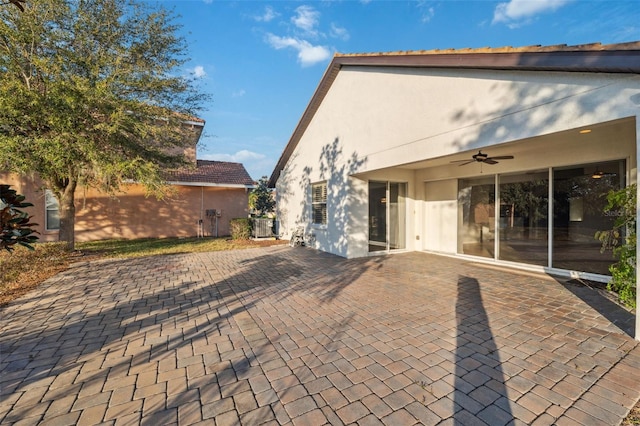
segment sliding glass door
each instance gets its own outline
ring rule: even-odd
[[[624,160],[539,170],[510,175],[487,176],[459,180],[458,195],[459,214],[458,227],[458,253],[514,262],[603,275],[609,275],[608,267],[614,262],[611,252],[601,252],[601,243],[594,238],[597,231],[611,229],[617,212],[604,212],[608,191],[622,188],[625,184],[626,169]]]
[[[493,258],[495,253],[494,249],[495,227],[495,176],[487,176],[478,178],[459,180],[459,189],[458,203],[461,214],[459,226],[458,252],[466,254],[484,257]]]
[[[406,248],[406,206],[407,184],[403,183],[369,181],[369,252],[386,251]]]
[[[499,176],[499,192],[500,207],[499,228],[499,259],[516,262],[544,266],[548,266],[548,197],[549,187],[548,170],[537,172],[532,172],[524,174]]]
[[[553,217],[554,223],[553,246],[553,267],[609,275],[608,268],[614,261],[611,251],[600,252],[601,244],[594,237],[596,231],[611,229],[617,212],[603,212],[607,202],[606,195],[610,190],[617,190],[624,186],[624,161],[615,161],[583,166],[566,168],[554,170],[553,194],[554,200]]]

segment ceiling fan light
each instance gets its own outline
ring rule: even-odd
[[[600,178],[604,177],[604,172],[600,171],[595,171],[592,175],[591,177],[594,179],[602,179]]]

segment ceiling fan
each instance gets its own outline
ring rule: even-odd
[[[499,156],[489,157],[488,154],[482,153],[480,149],[477,154],[472,155],[472,159],[468,160],[459,160],[451,161],[451,163],[460,163],[459,166],[464,166],[462,165],[470,164],[475,162],[489,164],[491,165],[499,163],[497,160],[501,160],[514,159],[514,155]]]

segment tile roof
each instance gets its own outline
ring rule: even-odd
[[[197,160],[197,164],[195,168],[188,168],[167,172],[166,181],[173,182],[196,183],[224,185],[234,185],[253,186],[254,182],[244,167],[241,163],[203,160]]]
[[[536,45],[516,47],[511,46],[472,48],[452,49],[436,49],[412,51],[399,51],[368,53],[336,53],[335,57],[353,57],[376,56],[426,55],[461,54],[470,54],[481,53],[485,54],[506,53],[534,53],[557,52],[590,52],[611,51],[640,50],[640,41],[630,42],[604,45],[600,43],[595,43],[579,45],[567,45],[565,44],[541,46],[543,45]]]

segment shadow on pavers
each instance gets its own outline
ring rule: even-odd
[[[633,338],[635,335],[635,328],[636,316],[633,311],[622,306],[614,300],[615,294],[607,291],[605,284],[579,279],[563,280],[557,277],[556,279],[560,284],[591,307],[617,327],[623,332]]]

